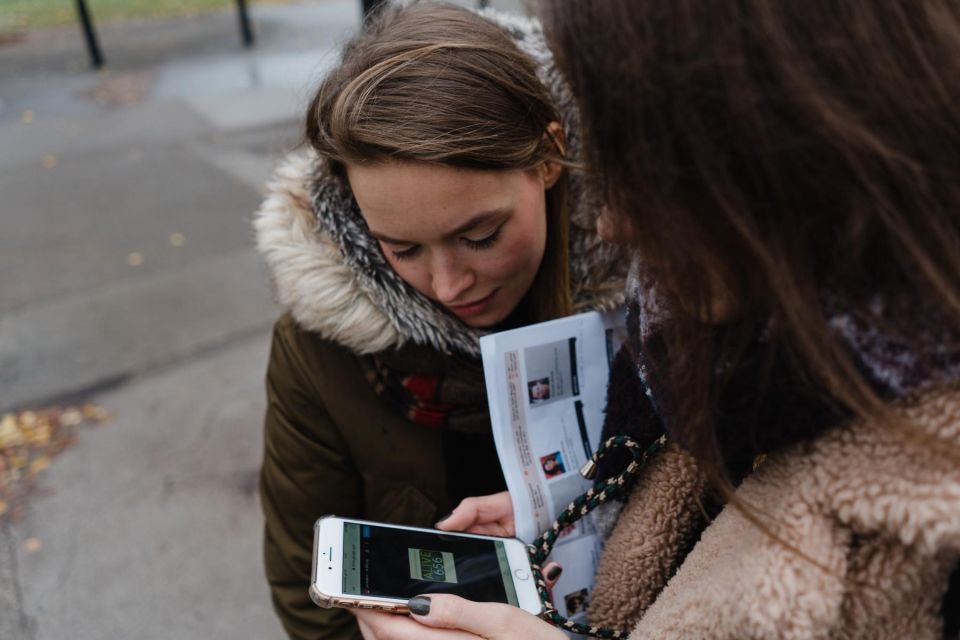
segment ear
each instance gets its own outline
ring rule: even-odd
[[[559,122],[554,121],[548,125],[544,135],[549,145],[555,147],[559,155],[563,158],[566,154],[566,146],[564,130]],[[553,187],[562,175],[565,168],[562,164],[557,162],[545,161],[542,166],[541,173],[545,189],[549,189]]]

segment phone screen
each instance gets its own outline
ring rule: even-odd
[[[343,590],[345,594],[377,596],[404,599],[427,593],[452,593],[471,600],[483,602],[500,602],[519,606],[504,544],[500,541],[454,536],[441,533],[415,531],[348,522],[344,524],[343,549]]]

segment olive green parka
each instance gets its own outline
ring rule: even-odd
[[[431,525],[471,491],[495,490],[502,483],[485,410],[483,433],[466,435],[413,423],[376,393],[364,372],[364,358],[377,357],[402,370],[440,376],[472,391],[485,407],[482,369],[479,360],[479,331],[471,329],[412,289],[393,272],[363,225],[347,184],[327,171],[325,163],[309,150],[292,154],[277,168],[254,222],[257,245],[271,272],[276,298],[287,310],[275,326],[267,376],[267,409],[260,497],[265,517],[264,560],[274,605],[291,639],[359,638],[359,629],[348,610],[319,608],[308,598],[314,521],[327,514],[414,525]],[[609,309],[622,303],[626,260],[619,249],[603,243],[595,235],[596,204],[587,195],[575,174],[569,181],[570,269],[575,310]],[[515,38],[519,46],[540,63],[542,78],[562,110],[569,153],[575,158],[579,144],[574,103],[552,63],[537,22],[487,13]],[[455,488],[449,486],[453,464],[459,478],[476,479]]]

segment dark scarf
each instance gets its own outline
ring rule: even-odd
[[[812,386],[790,365],[785,354],[770,351],[763,324],[757,326],[757,336],[731,376],[719,362],[716,370],[728,375],[718,402],[716,421],[717,436],[731,477],[736,483],[751,471],[755,457],[811,437],[851,419],[851,411],[837,404],[826,390]],[[824,311],[830,326],[848,350],[865,379],[880,397],[892,401],[919,394],[932,387],[960,380],[960,331],[907,303],[895,304],[878,294],[866,310],[853,311],[836,296],[823,295]],[[666,432],[684,445],[674,420],[675,408],[680,401],[655,373],[668,365],[660,331],[669,318],[654,280],[635,263],[628,285],[627,324],[629,337],[617,359],[611,377],[603,437],[626,433],[641,442],[649,442]],[[599,468],[601,473],[612,474],[623,461],[613,457]],[[754,437],[747,441],[739,435],[745,431]],[[911,318],[909,326],[898,319]]]

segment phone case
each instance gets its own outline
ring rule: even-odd
[[[410,612],[406,605],[397,603],[386,603],[378,601],[367,600],[360,598],[346,598],[330,596],[321,592],[315,588],[315,585],[311,584],[309,591],[310,596],[314,603],[323,608],[331,608],[336,607],[374,610],[400,614],[406,614]]]
[[[350,608],[374,610],[400,614],[409,614],[409,609],[405,604],[397,603],[388,603],[360,598],[349,598],[332,596],[319,591],[316,587],[316,568],[317,564],[314,560],[311,576],[311,583],[308,591],[312,601],[322,608]],[[316,555],[320,528],[320,520],[336,516],[328,515],[317,521],[314,526],[314,555]]]
[[[410,614],[406,603],[395,603],[369,599],[332,596],[319,591],[316,587],[317,577],[316,573],[317,563],[314,559],[312,569],[309,593],[312,601],[319,606],[325,608],[331,608],[336,607],[374,610],[400,614]],[[321,520],[338,517],[333,514],[329,514],[318,519],[314,525],[314,558],[316,558]],[[539,611],[534,615],[540,615]]]

